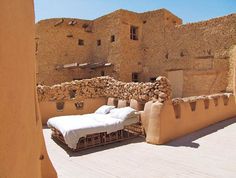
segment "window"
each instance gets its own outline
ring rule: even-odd
[[[81,46],[85,45],[84,44],[84,40],[80,39],[78,41],[78,45]]]
[[[115,35],[112,35],[111,38],[111,42],[115,42]]]
[[[132,73],[132,82],[139,82],[139,73]]]
[[[105,72],[103,71],[101,71],[101,76],[105,76]]]
[[[133,40],[138,40],[138,27],[132,26],[130,28],[130,39]]]
[[[150,82],[154,83],[156,81],[156,77],[151,77],[150,80]]]
[[[35,51],[37,54],[38,50],[38,42],[36,41]]]
[[[63,111],[64,107],[64,102],[58,102],[57,101],[56,106],[57,111]]]
[[[101,46],[101,40],[97,40],[97,46]]]
[[[165,56],[166,59],[170,58],[169,57],[169,53],[167,52]]]

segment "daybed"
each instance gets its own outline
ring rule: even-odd
[[[107,104],[107,105],[102,106],[95,111],[95,113],[90,114],[78,115],[62,116],[50,118],[47,123],[52,131],[52,137],[59,140],[65,144],[74,151],[76,151],[93,147],[107,144],[115,142],[132,138],[143,134],[143,131],[140,120],[140,114],[136,111],[140,111],[142,108],[140,104],[134,100],[129,101],[130,106],[127,106],[128,102],[125,100],[118,100],[118,102],[113,98],[109,98]],[[115,107],[117,103],[117,109]]]

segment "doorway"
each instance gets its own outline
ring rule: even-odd
[[[176,70],[174,71],[169,71],[168,74],[168,78],[170,82],[172,90],[172,96],[173,98],[182,97],[183,95],[183,70]]]

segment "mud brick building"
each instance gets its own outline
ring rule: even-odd
[[[183,24],[181,19],[165,9],[141,13],[137,13],[125,10],[119,10],[94,20],[66,19],[68,18],[42,20],[36,24],[36,46],[37,68],[37,82],[41,84],[51,85],[72,80],[89,78],[109,75],[119,80],[128,82],[132,81],[137,82],[152,82],[159,76],[165,76],[171,81],[173,92],[173,97],[179,97],[209,94],[221,92],[229,92],[233,91],[234,79],[234,62],[233,47],[236,43],[236,15],[234,14],[197,23]]]

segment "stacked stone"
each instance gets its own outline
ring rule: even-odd
[[[164,77],[158,77],[154,83],[137,83],[133,82],[127,83],[116,80],[110,77],[106,76],[107,77],[100,77],[89,79],[82,80],[78,81],[67,82],[60,84],[52,86],[45,86],[39,85],[37,88],[38,93],[39,101],[56,101],[76,99],[80,99],[100,97],[114,97],[120,99],[127,99],[125,100],[134,99],[141,101],[158,100],[159,102],[163,102],[171,98],[171,89],[169,81]]]

